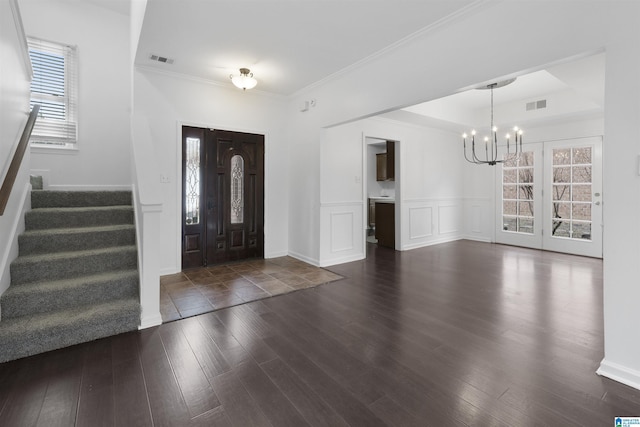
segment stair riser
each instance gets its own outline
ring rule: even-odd
[[[102,211],[84,211],[54,212],[35,210],[25,213],[25,226],[26,230],[36,230],[66,228],[74,228],[94,226],[100,226],[124,224],[133,224],[134,220],[133,208],[117,209]]]
[[[6,319],[60,310],[91,304],[101,303],[112,300],[137,297],[139,293],[138,281],[137,277],[127,277],[116,280],[108,280],[90,283],[85,283],[76,287],[65,289],[39,289],[32,292],[18,293],[7,293],[0,299],[2,310],[2,320]]]
[[[48,235],[44,236],[24,235],[19,236],[19,251],[20,255],[26,255],[86,250],[119,246],[127,246],[135,244],[135,229],[118,229],[120,230],[96,231],[91,231],[69,234],[70,233]]]
[[[81,253],[65,258],[55,257],[37,262],[12,262],[10,269],[12,281],[12,285],[27,283],[78,277],[84,275],[90,275],[109,271],[133,269],[137,268],[137,256],[135,250],[125,248],[120,251],[96,254],[90,253]]]
[[[132,205],[131,191],[37,191],[31,192],[31,205],[33,209],[51,207],[72,207],[103,206]]]
[[[126,332],[137,330],[140,318],[140,304],[129,305],[126,309],[121,309],[88,317],[75,318],[63,323],[44,328],[33,329],[26,327],[22,330],[11,330],[0,335],[0,363],[45,352]]]

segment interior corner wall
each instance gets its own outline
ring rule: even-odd
[[[134,74],[134,110],[144,113],[150,126],[155,153],[161,175],[168,179],[162,183],[163,208],[161,224],[160,274],[174,273],[181,270],[181,244],[182,144],[181,125],[254,133],[265,135],[265,258],[288,255],[288,170],[289,154],[284,132],[284,121],[285,103],[281,98],[250,91],[242,92],[229,84],[229,88],[197,80],[146,70],[136,70]]]
[[[319,223],[320,195],[320,143],[325,131],[318,120],[318,115],[313,113],[317,106],[305,112],[300,112],[297,100],[288,100],[285,112],[286,117],[285,136],[289,155],[287,188],[289,205],[288,210],[288,254],[313,265],[319,265],[319,239],[320,227]]]
[[[130,20],[128,16],[85,2],[20,0],[26,35],[77,46],[78,66],[78,150],[32,149],[32,170],[45,171],[46,186],[51,189],[105,188],[110,189],[131,188],[130,159],[130,125],[129,121],[131,92],[130,55]]]
[[[640,299],[640,222],[637,215],[640,210],[640,139],[630,136],[637,132],[640,116],[640,54],[637,48],[640,44],[640,34],[634,26],[635,18],[640,15],[640,4],[634,3],[634,9],[616,11],[611,20],[611,27],[616,29],[607,47],[605,87],[605,136],[603,144],[603,205],[604,227],[603,235],[604,269],[604,309],[605,355],[598,373],[640,389],[640,323],[638,319],[638,303]]]

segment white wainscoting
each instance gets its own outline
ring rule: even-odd
[[[493,207],[491,199],[482,199],[445,198],[441,199],[410,199],[401,203],[401,242],[399,250],[407,250],[466,238],[481,241],[492,241]],[[326,202],[321,204],[320,235],[320,254],[319,265],[324,267],[365,258],[364,235],[366,227],[364,220],[364,203],[360,201],[349,201],[347,202]]]
[[[433,235],[433,206],[422,206],[418,207],[408,207],[409,223],[409,240],[412,241],[428,238]]]
[[[345,202],[321,203],[320,236],[320,266],[328,266],[361,259],[365,257],[363,238],[365,231],[363,205],[363,201],[349,201]]]
[[[495,207],[491,198],[465,198],[463,201],[463,238],[473,240],[487,242],[492,242],[494,233],[494,217]]]
[[[403,232],[401,250],[408,250],[459,239],[461,238],[462,222],[462,200],[454,198],[446,199],[412,199],[402,202],[402,228]]]

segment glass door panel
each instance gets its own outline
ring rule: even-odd
[[[501,243],[537,248],[541,246],[540,230],[541,226],[540,215],[542,187],[542,172],[540,168],[542,161],[542,147],[538,144],[529,144],[524,147],[524,152],[519,156],[502,154],[502,158],[506,161],[500,166],[496,166],[497,183],[499,187],[497,193],[500,197],[496,214],[498,221],[496,228],[496,242]]]
[[[592,137],[525,145],[520,159],[506,157],[503,165],[496,168],[496,242],[541,249],[597,257],[602,257],[602,177],[601,166],[602,142],[600,137]]]
[[[543,237],[543,248],[550,250],[597,257],[602,257],[601,184],[601,138],[597,137],[547,143],[545,150],[545,176],[549,179],[545,190],[550,196],[545,201],[545,222],[544,229],[550,231]]]

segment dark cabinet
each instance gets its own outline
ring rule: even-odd
[[[395,149],[393,141],[386,141],[386,153],[382,153],[376,154],[376,181],[393,181],[395,177]]]
[[[395,203],[375,203],[375,235],[379,246],[383,246],[395,249]]]
[[[376,155],[376,181],[387,181],[387,153],[381,153]]]

